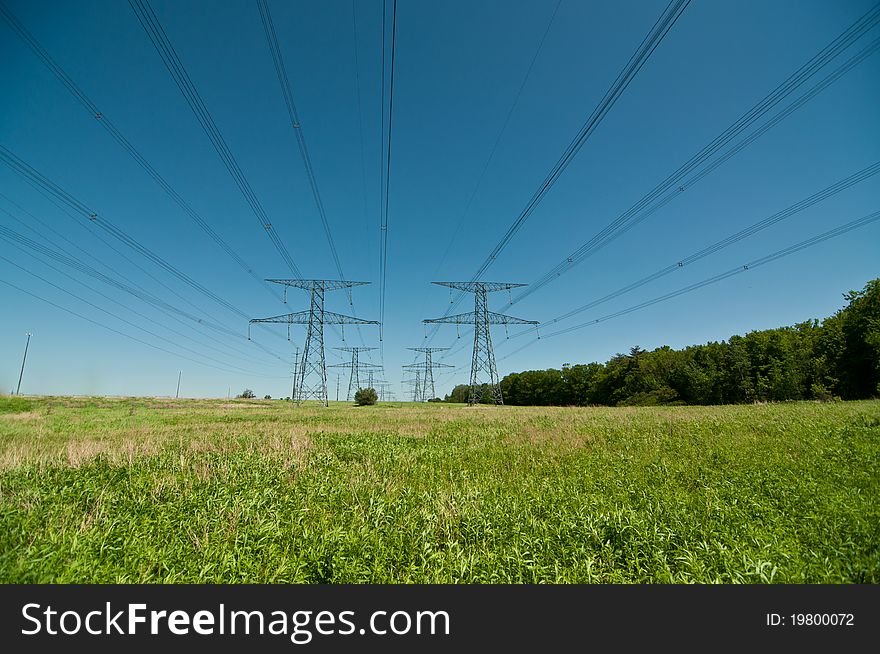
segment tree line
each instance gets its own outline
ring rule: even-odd
[[[534,370],[509,374],[501,380],[504,403],[514,405],[595,405],[618,406],[651,405],[698,405],[748,403],[760,401],[862,399],[880,395],[880,278],[867,283],[863,290],[845,293],[846,306],[825,320],[809,320],[792,326],[752,332],[723,341],[677,349],[665,346],[647,352],[635,345],[627,354],[619,353],[605,363],[565,365],[560,369]],[[466,402],[469,386],[459,385],[445,398],[447,402]]]

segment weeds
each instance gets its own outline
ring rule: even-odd
[[[95,582],[520,583],[566,582],[661,583],[880,583],[878,441],[880,437],[880,402],[774,404],[759,406],[641,408],[480,408],[443,405],[292,407],[283,402],[57,398],[51,400],[0,398],[0,582]]]

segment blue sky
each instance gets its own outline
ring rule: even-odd
[[[426,342],[422,319],[443,315],[450,294],[429,281],[469,279],[518,214],[663,10],[666,2],[562,2],[480,186],[478,180],[557,2],[398,1],[384,351],[385,377],[396,384],[413,355],[404,348]],[[693,2],[484,279],[530,283],[617,217],[870,9],[872,2]],[[0,279],[168,351],[156,350],[0,283],[0,390],[16,386],[26,330],[33,333],[22,393],[169,395],[182,369],[181,395],[217,397],[249,387],[261,395],[290,395],[290,357],[306,330],[258,329],[254,337],[269,350],[172,319],[126,294],[55,263],[59,270],[0,239]],[[609,246],[507,312],[543,322],[640,278],[880,160],[880,54],[873,54],[748,147]],[[264,277],[290,276],[125,2],[7,2],[7,7],[158,171]],[[214,245],[75,100],[6,23],[0,19],[0,144],[130,235],[249,316],[262,317],[307,308],[307,294],[293,290],[286,309]],[[330,225],[347,278],[374,282],[353,292],[356,313],[378,319],[382,3],[377,1],[269,2]],[[288,119],[255,2],[155,2],[153,8],[229,146],[298,266],[307,277],[337,277]],[[502,373],[604,359],[631,347],[684,346],[831,314],[842,305],[842,293],[880,275],[880,222],[771,264],[653,307],[541,342],[503,359],[529,338],[506,340],[503,328],[493,332]],[[247,322],[108,238],[75,216],[63,211],[5,166],[0,166],[0,225],[65,252],[244,335]],[[595,318],[698,281],[879,209],[879,174],[708,258],[564,323],[558,328]],[[469,333],[444,325],[429,343],[456,347],[445,361],[465,368],[438,378],[438,395],[468,379]],[[802,92],[880,34],[876,26],[801,88]],[[346,341],[327,330],[328,362],[341,361],[333,346],[362,344],[355,330],[346,328]],[[328,294],[328,310],[351,313],[345,293]],[[95,304],[155,333],[150,335],[91,306]],[[378,329],[364,327],[364,343],[378,346]],[[506,292],[491,300],[495,311],[506,305]],[[444,259],[456,224],[463,224]]]

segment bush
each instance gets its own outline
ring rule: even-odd
[[[377,392],[372,388],[363,388],[357,390],[354,397],[355,403],[359,406],[372,405],[376,404],[378,397]]]
[[[237,396],[237,398],[244,399],[250,399],[255,398],[255,394],[254,393],[251,389],[245,389],[241,394]]]

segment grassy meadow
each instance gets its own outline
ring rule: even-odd
[[[0,583],[140,582],[481,583],[485,582],[740,583],[767,582],[880,583],[880,401],[653,408],[543,408],[392,404],[356,408],[344,403],[295,409],[282,401],[0,397]]]

